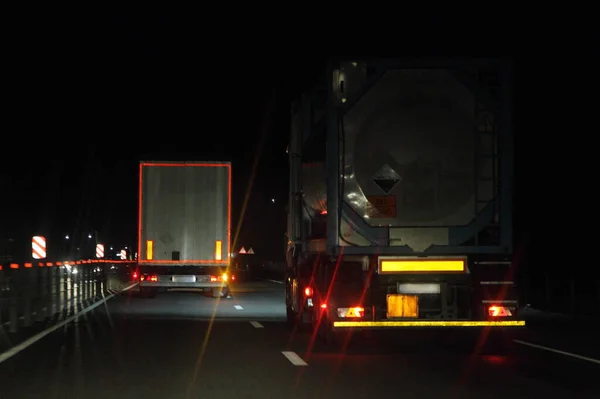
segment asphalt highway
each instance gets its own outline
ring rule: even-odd
[[[312,332],[291,331],[284,322],[285,314],[283,284],[264,280],[236,284],[231,298],[218,300],[190,291],[160,293],[156,298],[141,298],[134,288],[113,297],[77,317],[0,363],[0,399],[19,398],[205,398],[209,399],[248,398],[373,398],[382,397],[431,398],[532,398],[600,397],[600,389],[597,384],[600,368],[593,341],[589,332],[579,334],[567,325],[560,329],[548,330],[547,324],[523,331],[516,338],[515,351],[507,356],[473,354],[469,345],[417,334],[409,339],[386,334],[357,338],[342,349],[331,349],[314,338]]]

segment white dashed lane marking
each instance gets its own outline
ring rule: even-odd
[[[295,352],[291,351],[284,351],[280,352],[294,365],[297,366],[307,366],[308,364],[298,355]]]

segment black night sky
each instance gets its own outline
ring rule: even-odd
[[[331,54],[491,56],[512,56],[516,66],[516,122],[518,162],[523,162],[528,146],[519,110],[525,98],[543,84],[543,78],[535,79],[536,58],[514,45],[521,40],[515,31],[488,29],[473,37],[474,26],[460,28],[432,17],[427,24],[439,32],[452,25],[453,35],[418,36],[423,40],[400,40],[410,29],[390,35],[385,43],[379,40],[356,42],[347,39],[345,46],[331,46],[333,35],[324,35],[322,41],[278,35],[273,31],[237,42],[216,43],[222,36],[198,36],[191,22],[164,15],[136,16],[124,13],[108,17],[87,27],[81,23],[52,32],[37,30],[33,38],[35,52],[20,49],[26,56],[15,62],[14,91],[7,109],[10,129],[3,135],[1,231],[4,240],[29,237],[34,233],[45,233],[49,240],[49,250],[67,234],[75,241],[85,241],[89,232],[96,230],[104,242],[120,246],[134,244],[136,228],[137,164],[140,159],[207,160],[232,160],[234,173],[233,227],[237,225],[244,196],[248,188],[253,163],[258,156],[259,163],[238,245],[253,246],[258,253],[273,258],[283,257],[284,209],[287,198],[287,159],[285,151],[288,142],[290,101],[309,85],[323,68],[325,59]],[[519,164],[518,186],[526,187],[527,173]],[[519,218],[517,240],[524,234],[529,219]],[[526,201],[517,199],[517,210],[525,214]]]

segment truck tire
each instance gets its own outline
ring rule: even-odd
[[[321,342],[330,349],[334,350],[340,347],[342,343],[340,335],[333,331],[331,322],[327,318],[323,318],[318,328],[317,334]]]
[[[229,289],[230,288],[226,287],[221,290],[222,289],[213,289],[212,292],[212,297],[215,298],[228,298],[230,293]]]
[[[304,321],[304,314],[295,311],[288,305],[286,305],[286,319],[288,326],[298,332],[302,332],[309,331],[313,323],[308,323]]]
[[[298,319],[296,314],[290,306],[286,305],[286,321],[289,327],[294,327],[297,323]]]

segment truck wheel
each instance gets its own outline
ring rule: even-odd
[[[343,348],[348,345],[351,334],[350,332],[334,332],[332,327],[332,323],[324,316],[321,322],[317,327],[316,321],[313,326],[317,331],[317,336],[322,343],[330,350],[336,351]]]
[[[297,316],[295,312],[293,311],[291,307],[286,305],[286,319],[288,326],[292,327],[297,324]]]
[[[329,347],[336,348],[339,344],[339,338],[334,332],[332,328],[331,322],[324,316],[318,328],[318,333],[317,331],[318,336],[322,343]]]
[[[213,289],[212,292],[212,297],[215,298],[226,298],[228,297],[230,292],[228,288],[227,287],[222,289]]]

